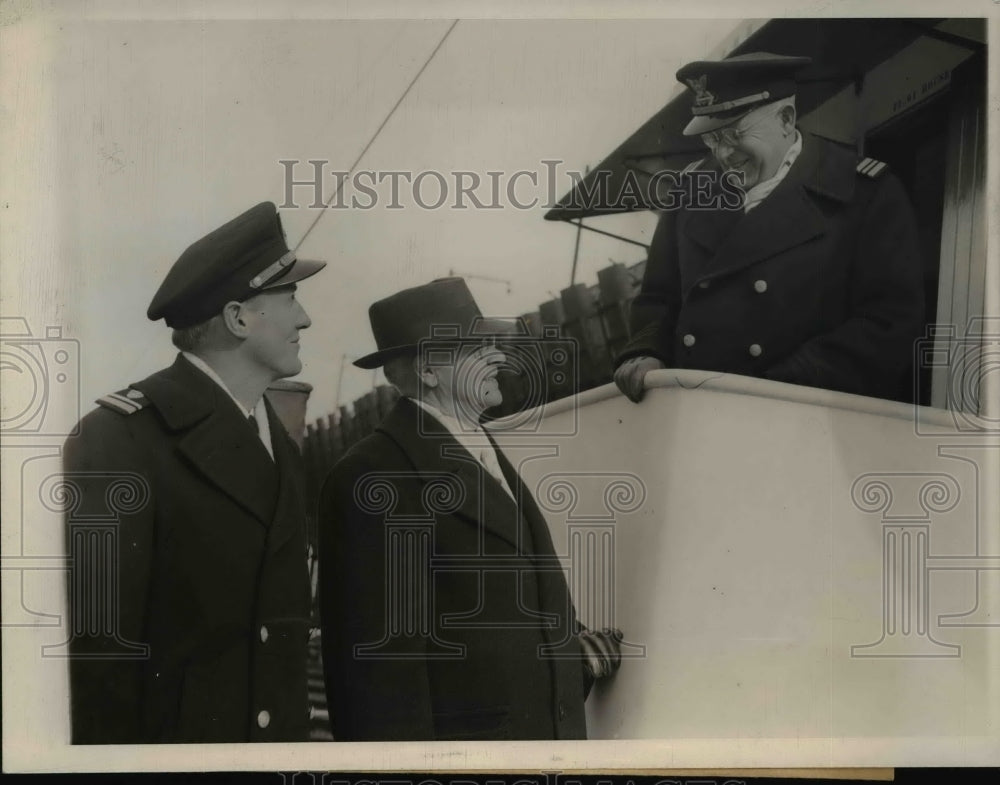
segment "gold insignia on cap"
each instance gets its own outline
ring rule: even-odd
[[[716,99],[715,95],[707,90],[707,73],[696,79],[687,79],[685,80],[689,86],[695,93],[695,101],[694,105],[697,107],[709,106],[713,104]]]

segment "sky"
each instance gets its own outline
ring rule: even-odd
[[[5,202],[4,265],[3,316],[24,316],[36,335],[52,325],[79,344],[82,412],[100,395],[120,389],[171,363],[174,352],[166,326],[146,320],[145,311],[161,279],[188,244],[259,201],[278,203],[289,245],[296,246],[319,215],[313,186],[297,186],[286,201],[286,178],[312,179],[312,160],[322,161],[324,201],[334,197],[336,171],[347,171],[370,142],[357,170],[441,173],[448,197],[439,209],[441,178],[424,174],[418,200],[402,179],[395,209],[386,179],[372,208],[364,209],[371,199],[347,183],[343,195],[346,208],[326,210],[297,250],[301,257],[328,260],[328,268],[300,286],[300,298],[313,322],[302,338],[303,371],[297,379],[313,384],[308,420],[330,413],[338,403],[351,402],[381,379],[351,366],[350,360],[375,349],[366,312],[373,300],[453,272],[465,276],[484,313],[500,316],[525,314],[569,285],[576,229],[542,219],[551,192],[561,197],[572,184],[567,171],[593,167],[680,90],[672,75],[682,63],[706,56],[739,20],[465,20],[459,22],[372,143],[372,137],[450,27],[451,20],[65,20],[23,29],[5,45],[6,129],[24,141],[2,159],[26,173]],[[634,264],[645,256],[642,248],[584,231],[576,281],[591,284],[610,260]],[[646,213],[593,219],[594,225],[648,243],[656,217]],[[456,171],[480,177],[479,202],[500,209],[477,208],[471,198],[457,210]],[[500,200],[491,199],[490,171],[500,184]]]

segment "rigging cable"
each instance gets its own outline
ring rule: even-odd
[[[368,142],[362,150],[348,171],[346,177],[338,178],[340,182],[334,194],[324,205],[297,244],[293,250],[296,251],[310,234],[329,207],[339,196],[347,179],[360,162],[403,101],[407,96],[454,29],[460,20],[455,19],[402,94],[387,114]]]

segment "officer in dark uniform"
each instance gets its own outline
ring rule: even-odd
[[[667,367],[714,370],[877,397],[897,397],[923,324],[922,278],[914,216],[903,187],[882,161],[858,160],[854,150],[795,128],[795,74],[811,60],[756,52],[717,61],[689,63],[677,72],[677,79],[692,89],[692,119],[683,134],[700,135],[713,157],[688,168],[710,171],[720,178],[742,178],[742,188],[719,187],[709,209],[679,209],[663,213],[652,241],[642,287],[631,311],[632,338],[617,359],[616,383],[632,400],[639,401],[647,371]],[[730,198],[734,190],[743,194],[736,202]]]
[[[301,461],[296,447],[263,394],[270,382],[299,373],[299,334],[311,321],[295,297],[295,283],[319,271],[326,263],[299,259],[287,248],[275,205],[268,202],[255,206],[190,246],[172,267],[149,306],[148,318],[165,320],[181,353],[171,367],[98,400],[99,408],[82,418],[79,435],[65,443],[65,479],[77,500],[68,516],[69,548],[73,561],[70,584],[72,741],[76,743],[308,741],[306,658],[310,603]],[[106,519],[112,505],[117,521],[110,558],[104,547],[92,547],[91,522]]]

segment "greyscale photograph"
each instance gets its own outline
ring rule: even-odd
[[[873,767],[998,764],[1000,622],[1000,267],[992,237],[987,10],[956,18],[894,17],[620,18],[310,18],[261,12],[255,17],[60,6],[2,11],[2,197],[3,725],[5,770],[150,770],[238,761],[274,769],[418,767],[438,750],[468,750],[444,768],[483,768],[495,748],[533,769],[607,767]],[[248,745],[204,760],[183,745]],[[629,743],[628,753],[568,741]],[[363,742],[428,742],[383,748]]]

